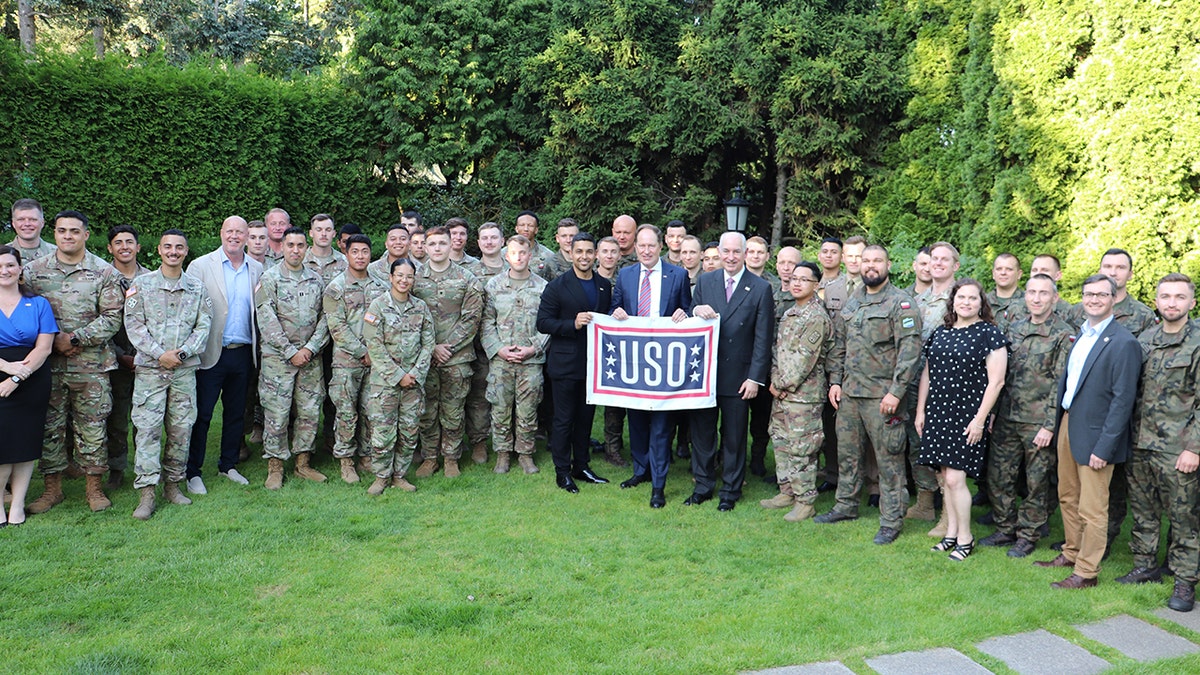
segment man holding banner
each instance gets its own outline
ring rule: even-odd
[[[660,230],[652,225],[641,225],[636,232],[635,249],[640,264],[626,267],[619,272],[613,287],[613,318],[624,320],[630,316],[649,317],[670,317],[676,323],[687,318],[692,303],[689,278],[686,271],[661,259],[662,236]],[[670,461],[669,412],[660,410],[651,411],[628,409],[627,414],[634,471],[632,477],[620,484],[622,488],[631,488],[649,480],[652,484],[650,508],[665,507],[665,483]]]

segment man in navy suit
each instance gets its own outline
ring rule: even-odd
[[[769,381],[774,330],[774,306],[772,289],[768,282],[747,271],[744,265],[746,242],[742,233],[726,232],[721,237],[719,247],[722,269],[702,274],[697,281],[693,294],[693,315],[705,319],[720,318],[720,332],[717,350],[717,407],[696,410],[692,423],[694,492],[683,504],[698,505],[712,498],[716,479],[717,425],[720,418],[720,446],[723,470],[719,511],[731,511],[740,497],[744,481],[749,403]]]
[[[635,239],[635,250],[639,264],[625,267],[618,274],[613,292],[613,317],[621,321],[630,316],[671,317],[675,323],[687,318],[691,305],[690,278],[683,268],[664,262],[661,257],[662,235],[657,227],[649,224],[638,227]],[[669,412],[628,409],[627,414],[634,471],[631,478],[621,483],[621,488],[631,488],[649,480],[652,484],[650,508],[662,508],[665,504],[665,483],[670,461]]]
[[[1054,588],[1077,589],[1095,586],[1107,542],[1109,487],[1114,465],[1128,461],[1131,450],[1131,420],[1136,399],[1142,356],[1140,345],[1130,332],[1114,320],[1113,310],[1117,288],[1114,280],[1102,273],[1087,278],[1083,283],[1082,304],[1086,318],[1069,355],[1067,368],[1059,380],[1057,422],[1059,497],[1066,540],[1061,553],[1054,560],[1034,563],[1042,567],[1074,567],[1073,573],[1064,580],[1051,584]]]
[[[590,434],[594,417],[594,407],[586,402],[587,325],[591,323],[593,313],[608,313],[612,298],[612,285],[608,280],[593,272],[595,257],[595,239],[590,233],[582,232],[573,237],[571,248],[573,265],[570,272],[562,274],[549,283],[543,292],[537,315],[536,326],[539,332],[550,336],[545,370],[551,380],[555,398],[549,446],[555,467],[557,487],[571,493],[578,493],[579,489],[573,479],[600,484],[609,482],[590,470]]]

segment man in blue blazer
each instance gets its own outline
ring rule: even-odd
[[[1066,371],[1059,379],[1057,434],[1059,497],[1066,540],[1061,554],[1052,560],[1034,563],[1042,567],[1074,567],[1073,573],[1064,580],[1051,584],[1054,588],[1077,589],[1095,586],[1107,542],[1109,487],[1114,465],[1128,461],[1131,450],[1131,419],[1136,400],[1142,355],[1138,342],[1129,331],[1114,320],[1113,309],[1117,290],[1115,281],[1103,274],[1096,274],[1084,280],[1082,304],[1086,318],[1071,350]]]
[[[720,334],[717,349],[717,407],[696,410],[692,419],[694,492],[683,504],[698,505],[712,498],[716,479],[717,425],[720,418],[720,446],[723,470],[719,511],[731,511],[740,497],[744,480],[749,407],[749,401],[755,398],[759,389],[769,383],[772,345],[774,340],[774,312],[773,291],[768,282],[747,271],[744,265],[746,241],[741,233],[727,232],[721,236],[719,247],[722,269],[700,275],[693,293],[693,315],[705,319],[720,318]]]
[[[682,268],[665,262],[661,259],[662,233],[655,225],[641,225],[635,234],[635,250],[639,264],[625,267],[618,273],[613,292],[613,317],[622,320],[630,316],[671,317],[676,323],[687,317],[692,305],[689,274]],[[649,480],[652,484],[650,508],[662,508],[665,504],[665,483],[670,461],[669,412],[628,409],[627,414],[634,471],[631,478],[621,483],[621,488],[631,488]]]

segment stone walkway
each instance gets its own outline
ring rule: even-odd
[[[1037,631],[988,639],[975,645],[979,651],[1004,663],[1007,668],[1023,675],[1088,675],[1101,672],[1113,664],[1063,637],[1044,630]],[[1200,651],[1200,645],[1147,622],[1128,615],[1120,615],[1096,623],[1073,626],[1084,638],[1106,646],[1139,663],[1175,658]],[[957,675],[987,674],[993,672],[958,651],[947,647],[929,650],[885,655],[865,659],[867,666],[881,675],[916,675],[950,673]],[[755,671],[746,675],[853,675],[853,671],[840,662],[832,661]],[[1200,609],[1185,614],[1163,608],[1153,613],[1158,617],[1200,635]]]

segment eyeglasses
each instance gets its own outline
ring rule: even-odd
[[[1107,298],[1112,296],[1112,293],[1108,292],[1082,292],[1082,298],[1086,300],[1102,299]]]
[[[797,281],[807,283],[818,283],[818,279],[812,279],[797,277],[793,277],[793,281]]]

